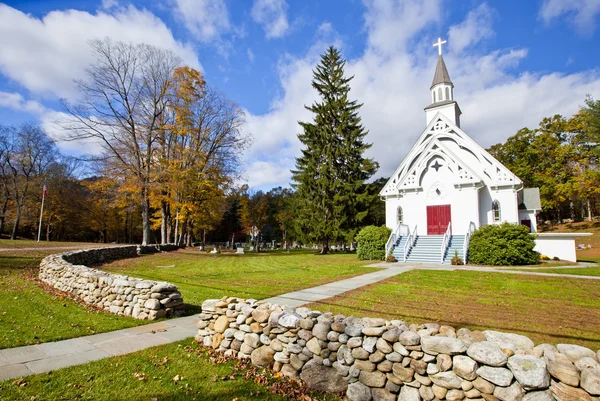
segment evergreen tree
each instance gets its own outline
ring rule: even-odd
[[[348,99],[351,78],[344,77],[345,62],[336,48],[330,47],[325,53],[313,73],[312,85],[318,92],[321,99],[310,106],[304,106],[314,114],[313,122],[299,122],[304,131],[298,137],[305,147],[302,151],[302,156],[296,159],[296,170],[292,171],[297,193],[297,205],[296,232],[302,233],[304,242],[317,242],[322,244],[322,253],[327,253],[332,241],[351,241],[356,234],[362,221],[367,215],[369,194],[363,183],[377,171],[377,163],[362,154],[372,145],[363,142],[367,133],[357,112],[362,105]]]

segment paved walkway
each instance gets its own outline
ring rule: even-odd
[[[113,356],[127,354],[154,346],[175,342],[195,336],[197,317],[189,316],[127,329],[60,341],[0,350],[0,381],[13,378],[55,370]],[[265,301],[298,307],[305,304],[322,300],[413,270],[460,270],[555,277],[600,280],[599,276],[585,276],[500,269],[481,267],[441,265],[390,263],[383,262],[368,266],[382,268],[382,270],[319,286],[289,293],[266,299]]]

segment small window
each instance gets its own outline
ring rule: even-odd
[[[434,89],[433,94],[433,103],[436,103],[436,94]]]
[[[402,207],[398,207],[397,212],[397,223],[402,224],[403,222],[403,212]]]
[[[447,86],[445,90],[446,94],[446,100],[450,100],[450,88],[448,87]]]
[[[496,200],[494,200],[492,204],[492,209],[493,221],[496,222],[500,222],[501,220],[501,212],[500,203]]]
[[[438,95],[439,101],[442,101],[443,99],[443,94],[441,86],[439,89],[438,87]]]

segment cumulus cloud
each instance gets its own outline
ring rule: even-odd
[[[169,28],[158,18],[148,11],[130,7],[118,9],[113,13],[99,11],[95,14],[76,10],[52,11],[40,19],[0,3],[0,36],[2,40],[2,50],[0,54],[0,73],[32,92],[38,94],[71,98],[75,93],[73,79],[82,78],[86,67],[93,61],[88,44],[89,39],[110,37],[116,40],[137,43],[146,43],[162,48],[172,50],[191,67],[202,69],[192,46],[175,40]]]
[[[174,10],[177,17],[183,21],[187,29],[200,41],[206,43],[218,39],[224,34],[231,30],[231,24],[229,18],[229,14],[224,0],[174,0],[175,9]]]
[[[36,101],[27,100],[20,94],[16,92],[8,93],[10,92],[0,92],[0,107],[4,107],[12,109],[18,111],[22,111],[30,113],[39,116],[44,114],[47,110],[43,105]]]
[[[374,144],[367,154],[381,164],[376,177],[389,176],[403,159],[426,126],[424,109],[431,101],[429,89],[437,60],[437,51],[430,46],[437,37],[427,33],[426,26],[439,20],[439,1],[411,2],[375,0],[366,5],[365,23],[368,47],[358,58],[347,60],[346,76],[354,76],[350,97],[364,104],[360,111],[365,126],[369,131],[366,140]],[[535,127],[542,118],[558,113],[568,116],[577,111],[586,94],[600,92],[600,75],[597,70],[572,74],[525,72],[517,75],[514,70],[528,54],[528,49],[495,49],[486,52],[481,50],[486,40],[494,36],[491,24],[495,11],[483,4],[468,13],[464,20],[448,29],[450,50],[444,57],[455,86],[455,98],[463,111],[462,128],[475,140],[484,147],[503,141],[524,126]],[[255,167],[248,178],[250,186],[266,188],[290,183],[295,157],[300,155],[301,145],[297,138],[300,128],[296,121],[307,121],[313,116],[303,107],[315,101],[316,94],[310,84],[313,70],[327,42],[316,37],[314,46],[302,57],[283,56],[279,64],[281,96],[274,100],[270,111],[262,115],[248,115],[248,129],[255,134],[255,143],[250,150],[247,165]],[[479,37],[475,32],[485,24],[490,28]],[[265,170],[265,176],[256,173],[256,169]],[[452,47],[452,40],[459,42]]]
[[[579,0],[575,1],[557,0],[544,0],[539,12],[540,17],[547,25],[564,16],[570,22],[577,31],[583,34],[590,34],[594,32],[596,25],[596,19],[600,11],[600,0]]]
[[[267,38],[279,38],[285,36],[289,30],[289,25],[286,12],[288,7],[285,0],[255,0],[251,12],[251,16],[255,22],[263,26]]]

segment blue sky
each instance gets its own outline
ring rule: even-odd
[[[600,0],[510,0],[498,1],[454,0],[302,0],[238,0],[94,1],[22,1],[0,2],[0,123],[11,124],[38,119],[56,139],[62,135],[51,122],[60,116],[59,97],[77,98],[71,79],[82,77],[84,68],[91,60],[86,41],[96,37],[148,43],[175,51],[186,63],[202,70],[209,85],[219,89],[246,110],[245,130],[255,138],[245,154],[245,180],[256,189],[289,184],[289,171],[300,151],[297,121],[311,118],[302,105],[311,103],[316,95],[310,86],[311,71],[326,46],[336,44],[348,60],[347,73],[354,76],[352,96],[364,104],[361,114],[373,146],[368,154],[380,163],[379,177],[391,174],[425,126],[423,107],[427,106],[437,52],[431,45],[439,36],[449,41],[443,54],[455,87],[455,96],[463,112],[463,129],[484,147],[504,140],[523,126],[535,126],[543,117],[555,114],[572,115],[588,94],[600,98],[600,55],[598,51]],[[95,146],[58,142],[63,150],[70,153],[93,150]]]

